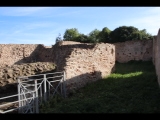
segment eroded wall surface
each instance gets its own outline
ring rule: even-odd
[[[154,56],[153,63],[154,63],[157,76],[159,85],[160,85],[160,28],[157,35],[158,36],[154,38],[153,43],[154,47],[153,45],[153,50]]]
[[[26,62],[30,62],[35,59],[31,58],[31,56],[33,57],[36,55],[34,54],[33,56],[33,51],[35,51],[38,46],[38,43],[37,45],[35,44],[31,45],[33,44],[0,44],[0,67],[10,66],[14,64],[24,63]],[[27,58],[30,56],[31,59]]]
[[[54,62],[57,66],[57,71],[62,71],[63,69],[66,73],[67,87],[68,90],[76,89],[81,87],[90,82],[92,82],[108,76],[112,72],[114,71],[115,67],[115,61],[123,63],[127,62],[131,60],[141,60],[145,61],[147,60],[151,60],[155,61],[156,67],[156,71],[158,71],[158,67],[159,62],[158,61],[159,57],[158,50],[158,45],[153,48],[153,44],[155,45],[157,41],[155,43],[151,40],[132,40],[134,41],[129,41],[121,43],[110,44],[106,43],[88,44],[90,43],[82,43],[70,41],[61,41],[50,47],[47,47],[43,45],[21,44],[0,44],[0,67],[2,70],[6,66],[12,66],[15,64],[29,63],[44,62]],[[3,74],[2,76],[4,77],[4,72],[0,72]],[[9,77],[4,80],[10,79]],[[14,76],[13,74],[9,76]],[[14,77],[13,81],[16,78]],[[5,82],[0,82],[3,83]]]
[[[152,45],[153,47],[153,40],[131,40],[133,41],[129,41],[118,43],[114,43],[116,51],[116,61],[121,62],[119,63],[124,63],[129,61],[131,60],[135,60],[139,61],[137,60],[147,61],[152,60],[153,49]]]
[[[98,44],[84,44],[80,43],[72,44],[67,44],[67,42],[65,43],[59,44],[56,46],[55,47],[56,54],[54,55],[55,57],[55,62],[57,66],[57,70],[62,71],[60,70],[64,70],[66,74],[66,81],[67,89],[70,90],[76,89],[82,87],[87,83],[95,81],[107,76],[108,75],[112,72],[114,71],[115,59],[115,46],[111,44],[104,43]]]
[[[43,45],[39,44],[0,44],[0,68],[6,67],[7,66],[11,66],[15,64],[27,63],[38,62],[49,62],[53,61],[52,58],[53,60],[52,52],[52,48],[48,48]]]
[[[26,63],[19,65],[14,65],[10,67],[5,67],[4,69],[0,69],[0,92],[1,90],[6,88],[6,85],[13,84],[13,83],[17,83],[18,81],[17,82],[17,77],[22,76],[28,76],[38,74],[45,72],[47,72],[55,70],[56,68],[55,64],[51,62],[38,62],[34,63]]]

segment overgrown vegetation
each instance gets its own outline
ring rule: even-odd
[[[98,42],[110,43],[123,42],[131,40],[146,40],[151,39],[154,37],[151,34],[147,33],[146,29],[140,30],[138,30],[138,28],[131,26],[120,26],[112,31],[106,27],[105,27],[101,30],[95,29],[92,31],[87,35],[80,33],[79,32],[77,28],[66,29],[65,34],[64,32],[63,38],[60,37],[60,33],[59,35],[56,39],[56,43],[57,42],[61,40],[73,41],[85,43],[100,43]]]
[[[112,74],[106,78],[103,79],[87,85],[84,87],[78,90],[71,96],[65,99],[63,99],[60,97],[55,98],[51,100],[47,103],[42,105],[41,108],[40,112],[43,113],[160,113],[160,91],[156,76],[154,67],[151,61],[147,62],[138,61],[140,62],[132,61],[130,61],[132,62],[124,63],[116,63],[116,71]]]

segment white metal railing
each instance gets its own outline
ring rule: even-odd
[[[65,80],[65,72],[56,72],[52,73],[43,74],[27,76],[18,77],[18,94],[13,95],[5,97],[0,98],[0,100],[4,100],[12,97],[18,97],[18,100],[0,105],[0,113],[6,113],[14,111],[18,111],[20,113],[39,113],[39,104],[43,102],[41,101],[45,101],[46,102],[49,98],[54,96],[56,93],[63,96],[64,98],[66,97]],[[15,104],[19,106],[17,108],[9,109],[5,111],[2,111],[2,108],[6,107],[8,105],[12,105]],[[35,77],[39,77],[40,78],[35,78]],[[56,83],[58,84],[55,84]]]

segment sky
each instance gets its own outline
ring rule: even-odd
[[[112,31],[117,28],[121,26],[133,26],[141,30],[146,29],[146,31],[152,35],[157,35],[158,31],[160,27],[160,7],[103,7],[57,7],[52,7],[0,7],[0,44],[43,44],[46,46],[50,46],[55,44],[56,36],[57,38],[60,33],[62,38],[66,29],[77,28],[80,33],[87,35],[95,29],[101,30],[105,27],[109,28]]]

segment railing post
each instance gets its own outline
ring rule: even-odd
[[[52,81],[50,82],[47,80],[47,75],[45,74],[43,74],[43,80],[40,84],[40,87],[38,83],[39,83],[38,80],[34,79],[34,88],[35,90],[30,92],[33,92],[33,101],[28,100],[30,99],[28,94],[31,94],[27,87],[31,86],[29,85],[27,85],[27,81],[24,81],[24,85],[23,83],[22,76],[21,78],[19,77],[17,78],[18,84],[17,83],[18,95],[18,101],[15,102],[19,102],[18,103],[19,108],[16,109],[18,109],[18,113],[24,113],[28,112],[29,109],[31,111],[29,112],[38,113],[39,113],[39,94],[41,95],[40,96],[43,100],[43,92],[44,94],[44,101],[45,103],[50,96],[48,96],[48,89],[50,93],[50,87],[52,86],[54,88],[51,84]],[[53,94],[56,92],[57,92],[57,90],[60,84],[61,84],[60,88],[61,90],[61,94],[63,94],[63,97],[66,98],[66,76],[65,71],[61,72],[60,72],[62,77],[60,81],[62,83],[58,84],[58,85],[55,90]],[[44,92],[42,88],[42,85],[44,81]],[[40,93],[39,93],[38,92],[39,89],[40,89]],[[60,76],[57,75],[55,78]],[[48,81],[48,85],[47,86],[47,81]],[[60,80],[57,80],[54,82],[58,81]],[[39,88],[38,90],[37,88],[38,88]],[[33,108],[33,110],[31,109]],[[31,102],[28,102],[29,101]],[[28,105],[29,104],[31,105]],[[33,104],[33,107],[32,106]]]
[[[31,93],[33,94],[33,112],[34,114],[36,110],[35,109],[35,92]]]
[[[46,74],[44,74],[44,101],[46,102],[47,101],[46,90]]]
[[[48,80],[48,98],[50,98],[50,82]]]
[[[36,107],[36,113],[39,113],[39,108],[38,99],[38,95],[37,84],[37,80],[35,80],[35,99],[36,105],[35,103]]]
[[[64,98],[66,98],[66,88],[64,87],[66,87],[65,83],[66,79],[65,70],[63,73],[63,88]]]
[[[39,90],[40,88],[40,100],[41,98],[40,103],[44,102],[43,101],[42,92],[42,86],[40,86]]]
[[[60,90],[62,97],[63,95],[63,76],[60,81]],[[63,72],[62,73],[63,75]]]
[[[20,102],[21,98],[21,97],[20,93],[21,95],[20,88],[20,79],[18,77],[18,88],[17,86],[18,90],[18,96],[19,106],[18,113],[21,113],[21,100]]]

